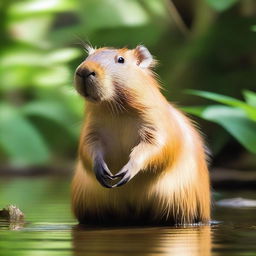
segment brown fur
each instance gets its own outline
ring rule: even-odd
[[[179,111],[167,101],[159,91],[159,86],[150,69],[141,70],[135,66],[127,65],[127,71],[134,69],[133,76],[127,77],[124,72],[124,79],[119,76],[103,79],[112,79],[111,83],[114,87],[111,98],[97,103],[87,102],[86,109],[86,118],[80,138],[79,151],[79,158],[72,184],[72,205],[75,215],[81,223],[110,224],[183,224],[197,222],[209,223],[210,217],[210,200],[209,177],[202,138],[186,116]],[[110,189],[104,187],[97,181],[93,172],[93,157],[99,149],[104,153],[104,159],[111,172],[115,174],[128,162],[136,165],[139,169],[139,173],[125,185]],[[142,57],[136,50],[121,49],[117,54],[123,54],[128,60],[141,61]],[[102,67],[97,67],[98,63],[93,63],[89,60],[82,64],[100,72],[100,80],[106,72]],[[96,51],[93,55],[97,55],[101,51],[108,51],[104,48]]]

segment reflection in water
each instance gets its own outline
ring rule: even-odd
[[[174,228],[168,227],[140,228],[108,229],[97,229],[97,230],[79,226],[74,228],[72,234],[74,256],[89,255],[134,255],[149,256],[153,255],[192,256],[209,256],[211,253],[211,227],[209,226],[186,227]]]
[[[4,220],[0,218],[0,230],[20,230],[24,228],[25,224],[25,222],[23,221],[12,221]]]
[[[17,222],[10,222],[8,223],[9,227],[9,230],[21,230],[23,227],[24,229],[25,223],[24,221],[19,221]]]
[[[0,255],[9,256],[35,256],[39,255],[46,256],[78,256],[82,255],[99,256],[103,255],[110,256],[124,255],[143,256],[167,255],[192,256],[216,256],[220,255],[231,256],[241,256],[256,255],[256,242],[255,208],[237,208],[217,207],[213,208],[213,218],[219,221],[212,226],[178,227],[146,227],[137,228],[133,227],[127,228],[90,228],[77,226],[76,221],[71,214],[69,198],[69,179],[35,177],[33,178],[11,179],[0,179],[0,208],[11,203],[20,207],[25,214],[25,225],[19,223],[13,225],[6,221],[0,220]],[[240,191],[222,192],[224,198],[244,197],[256,200],[256,191]]]

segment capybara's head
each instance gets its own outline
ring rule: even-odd
[[[96,103],[98,102],[115,100],[116,97],[121,97],[120,91],[124,92],[125,91],[134,90],[145,83],[147,77],[152,75],[151,69],[155,62],[151,54],[145,46],[140,45],[131,50],[126,48],[119,49],[109,48],[104,48],[94,49],[88,46],[88,57],[77,67],[75,74],[75,82],[76,90],[84,97],[88,100]]]

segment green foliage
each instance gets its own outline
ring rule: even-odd
[[[25,115],[30,116],[38,116],[41,118],[45,118],[53,121],[58,123],[59,124],[65,129],[73,136],[77,136],[77,131],[73,129],[72,128],[71,123],[72,117],[72,113],[68,113],[69,111],[61,103],[54,101],[41,101],[37,101],[28,103],[22,109],[22,111]]]
[[[210,6],[218,11],[223,11],[228,9],[229,8],[230,8],[240,0],[206,0],[206,1]]]
[[[8,156],[4,163],[10,163],[16,166],[23,166],[40,165],[50,163],[57,157],[65,158],[69,152],[76,152],[77,143],[83,112],[83,101],[74,91],[72,87],[73,73],[76,67],[85,58],[85,53],[78,49],[79,38],[94,38],[94,41],[103,45],[107,42],[111,46],[123,46],[131,43],[135,45],[143,40],[152,45],[161,35],[167,26],[168,17],[163,2],[155,0],[142,3],[138,1],[127,1],[99,0],[77,1],[57,0],[53,1],[35,0],[24,1],[14,0],[3,4],[1,11],[2,40],[0,44],[1,57],[0,62],[0,94],[2,101],[0,108],[0,150],[3,156]],[[138,30],[140,37],[132,37],[125,32],[130,29]],[[157,19],[161,22],[156,26],[152,21]],[[102,33],[102,29],[108,30],[108,33]]]
[[[234,0],[209,0],[178,5],[178,10],[185,8],[180,13],[185,14],[184,20],[192,25],[187,35],[181,34],[176,12],[165,0],[119,0],[56,0],[52,1],[38,0],[13,0],[11,1],[2,1],[0,12],[1,17],[0,26],[1,31],[0,50],[0,115],[0,159],[2,163],[28,166],[32,165],[51,164],[57,159],[62,163],[66,159],[75,159],[79,131],[83,116],[83,101],[75,92],[72,84],[74,70],[86,56],[80,45],[82,40],[89,41],[95,46],[134,47],[138,44],[144,43],[162,64],[157,71],[167,88],[165,95],[173,101],[182,102],[185,106],[191,99],[182,96],[181,91],[185,88],[191,88],[209,90],[221,91],[234,97],[244,88],[249,89],[245,94],[248,104],[237,101],[228,107],[241,109],[255,121],[255,96],[249,90],[255,87],[256,77],[254,55],[256,39],[250,29],[254,29],[255,20],[243,14],[238,14],[243,2]],[[225,104],[231,99],[223,97],[220,103]],[[237,4],[234,13],[231,7]],[[28,146],[24,147],[24,141],[28,141]],[[232,88],[225,85],[232,84]]]
[[[225,129],[245,147],[249,151],[256,154],[256,93],[246,90],[243,93],[246,101],[244,102],[231,97],[226,96],[210,92],[190,90],[189,89],[188,93],[195,95],[221,103],[226,105],[217,105],[194,107],[185,107],[184,110],[191,114],[198,116],[206,120],[214,122],[220,125]]]
[[[256,93],[252,92],[248,90],[244,90],[243,93],[245,99],[247,103],[248,104],[253,107],[255,108],[256,106]]]
[[[49,160],[49,152],[41,135],[29,121],[22,115],[20,111],[7,104],[1,104],[0,107],[0,144],[5,151],[11,158],[13,164],[18,165],[31,165],[40,164],[44,163]]]
[[[74,7],[74,2],[61,0],[53,1],[48,3],[39,0],[37,1],[13,1],[4,11],[6,38],[10,43],[0,44],[1,57],[0,64],[0,72],[1,78],[0,95],[3,99],[0,109],[0,149],[8,158],[8,162],[16,166],[22,166],[41,165],[51,162],[55,155],[51,148],[51,141],[47,141],[48,134],[59,129],[65,130],[70,136],[65,138],[69,141],[65,146],[72,147],[78,136],[79,127],[74,126],[82,114],[82,103],[76,94],[69,87],[72,83],[72,71],[69,64],[80,57],[83,53],[78,49],[69,47],[55,48],[53,42],[49,41],[48,36],[50,30],[53,23],[53,17],[59,12],[70,10]],[[43,119],[48,120],[48,127],[44,128],[44,134],[42,131],[44,124]],[[60,130],[59,134],[63,134]]]

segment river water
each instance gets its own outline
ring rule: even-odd
[[[256,208],[236,208],[213,206],[213,225],[205,226],[175,227],[156,227],[104,228],[82,227],[78,225],[70,210],[70,199],[69,194],[70,178],[58,177],[42,177],[13,178],[1,177],[0,186],[0,208],[10,204],[16,204],[25,214],[25,223],[16,223],[10,224],[5,221],[0,221],[0,255],[35,256],[40,255],[44,256],[53,255],[88,255],[92,256],[109,255],[118,255],[151,256],[155,255],[192,256],[224,255],[228,256],[243,255],[256,255]],[[218,191],[222,198],[242,197],[256,200],[256,191],[239,191]]]

